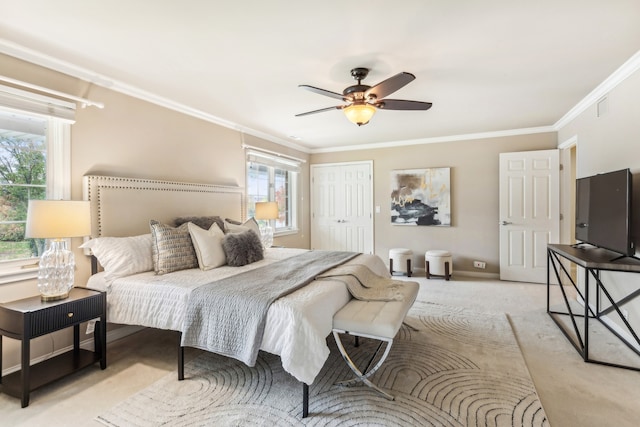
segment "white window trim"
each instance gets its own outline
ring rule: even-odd
[[[279,229],[275,228],[274,224],[272,224],[274,231],[274,236],[281,236],[297,234],[299,232],[298,223],[298,213],[297,215],[298,207],[298,181],[300,178],[300,173],[298,172],[288,171],[293,173],[294,179],[289,180],[291,201],[290,208],[291,221],[292,225],[289,227],[282,227]],[[270,194],[270,198],[275,198],[275,194]],[[274,192],[273,188],[271,188],[270,193]]]
[[[253,162],[273,168],[278,168],[294,174],[293,175],[294,179],[289,180],[290,190],[290,207],[291,221],[292,225],[288,227],[275,228],[273,219],[269,221],[274,230],[274,236],[280,236],[291,235],[299,233],[298,220],[298,200],[299,182],[301,171],[301,164],[306,162],[305,160],[280,154],[269,150],[265,150],[255,147],[243,144],[243,148],[246,150],[245,154],[246,164]],[[270,184],[269,193],[269,200],[273,201],[275,197],[273,186]],[[270,175],[270,182],[274,178]],[[247,175],[245,172],[245,180]]]
[[[71,140],[71,123],[49,117],[47,127],[47,199],[69,199],[71,192],[71,158],[70,154]],[[10,283],[37,278],[38,270],[38,264],[36,259],[30,259],[22,260],[0,261],[0,284]]]

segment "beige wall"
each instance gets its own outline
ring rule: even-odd
[[[88,108],[80,110],[72,130],[72,198],[82,199],[82,176],[88,174],[101,174],[136,177],[245,186],[245,153],[242,147],[243,137],[240,132],[223,127],[99,87],[92,87],[86,96],[106,103],[105,109]],[[301,158],[308,158],[306,154],[253,137],[246,136],[247,143]],[[303,228],[299,234],[276,238],[276,244],[305,248],[309,246],[308,231]],[[301,175],[299,203],[308,203],[308,167]],[[79,266],[81,280],[87,280],[89,267],[86,262]],[[299,223],[308,228],[308,222],[299,217]],[[193,214],[216,214],[213,206],[211,212]]]
[[[375,253],[388,262],[388,249],[395,247],[405,247],[414,250],[413,265],[424,268],[424,251],[431,249],[444,249],[453,252],[454,271],[471,271],[496,275],[499,271],[498,216],[498,175],[499,153],[505,152],[529,151],[556,148],[556,133],[545,133],[528,135],[431,144],[330,153],[314,154],[310,157],[312,164],[373,160],[374,174],[374,206],[380,206],[382,211],[374,216]],[[419,227],[392,226],[390,217],[391,171],[395,169],[429,168],[427,167],[451,167],[451,205],[452,225],[448,227],[423,226]],[[472,263],[475,259],[487,262],[486,270],[474,270]]]
[[[634,199],[632,204],[634,237],[636,249],[640,243],[640,70],[636,72],[607,94],[608,113],[597,117],[597,107],[595,103],[559,131],[558,138],[560,143],[573,139],[577,140],[576,157],[576,178],[584,177],[599,173],[629,168],[633,174]],[[604,272],[603,279],[615,298],[619,298],[637,289],[640,285],[640,274],[630,273],[610,273]],[[640,332],[640,300],[636,300],[622,307],[629,312],[629,322]],[[573,229],[568,232],[573,234]]]

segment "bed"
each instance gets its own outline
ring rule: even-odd
[[[244,217],[243,191],[240,187],[172,182],[146,179],[98,176],[85,176],[84,181],[84,197],[91,203],[92,226],[91,242],[108,241],[111,258],[103,256],[101,260],[110,267],[99,272],[95,260],[92,269],[95,273],[90,278],[87,287],[107,291],[107,318],[113,323],[149,327],[183,332],[188,299],[202,285],[236,276],[241,273],[285,261],[309,251],[301,249],[274,248],[264,249],[264,259],[238,267],[225,265],[205,270],[198,268],[186,268],[160,275],[149,269],[147,242],[150,219],[165,224],[172,224],[176,218],[211,215],[239,219]],[[305,416],[308,390],[330,353],[325,338],[331,333],[333,315],[352,298],[344,282],[339,280],[326,279],[312,281],[303,287],[274,301],[268,308],[260,349],[280,356],[284,369],[304,384],[305,400]],[[363,264],[378,275],[388,277],[389,273],[381,259],[373,255],[355,254],[345,264]],[[178,362],[179,379],[183,378],[182,346]],[[113,268],[115,258],[118,270]]]

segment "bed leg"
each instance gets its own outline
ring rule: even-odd
[[[303,411],[302,418],[306,418],[308,415],[308,411],[309,391],[309,386],[305,383],[303,383]]]
[[[178,379],[180,380],[184,380],[184,348],[181,344],[181,339],[182,333],[178,331]]]

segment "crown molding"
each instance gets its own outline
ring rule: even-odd
[[[553,126],[554,130],[558,131],[568,124],[604,96],[616,87],[627,78],[636,72],[640,69],[640,50],[629,59],[615,71],[606,79],[570,110],[559,120]]]
[[[477,140],[502,137],[542,133],[555,132],[555,129],[551,126],[526,128],[479,133],[455,135],[441,137],[437,137],[398,141],[357,145],[317,149],[312,149],[310,153],[314,154],[334,152],[363,150],[385,148],[405,146],[430,144],[471,140]]]
[[[25,47],[4,39],[0,39],[0,53],[20,59],[91,83],[178,112],[209,122],[288,147],[309,154],[310,149],[291,142],[213,115],[143,90],[99,74],[86,69]]]

